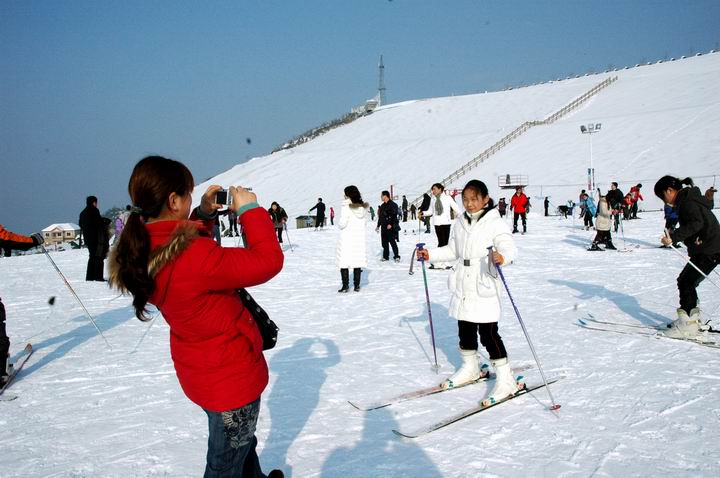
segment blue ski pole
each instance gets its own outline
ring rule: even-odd
[[[421,262],[423,275],[424,285],[430,326],[432,343],[434,358],[435,362],[433,368],[436,372],[439,370],[439,366],[437,360],[436,348],[432,315],[431,304],[429,296],[427,277],[424,258],[421,254],[417,254],[418,260]],[[418,243],[416,246],[416,251],[422,251],[425,243]]]
[[[492,255],[493,247],[488,247],[489,255],[489,260],[491,264],[495,264],[496,269],[498,272],[520,324],[530,348],[536,362],[552,404],[551,410],[558,410],[561,406],[556,403],[552,395],[543,370],[536,352],[517,307],[508,287],[506,280],[502,271],[502,267],[494,262]]]

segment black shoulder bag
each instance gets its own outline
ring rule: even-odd
[[[256,323],[263,340],[263,350],[273,349],[277,342],[278,333],[279,329],[276,324],[272,321],[267,313],[252,297],[246,289],[241,288],[237,290],[243,304],[252,316]]]

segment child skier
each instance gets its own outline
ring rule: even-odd
[[[512,263],[516,256],[517,250],[509,227],[501,217],[488,193],[487,185],[478,180],[471,180],[463,189],[462,196],[465,212],[457,218],[450,241],[445,247],[417,251],[418,257],[433,262],[444,262],[457,261],[457,267],[449,278],[449,287],[452,293],[448,315],[458,320],[459,349],[463,360],[462,366],[441,385],[446,388],[452,388],[477,380],[488,373],[480,370],[477,358],[478,338],[487,351],[496,372],[495,387],[482,403],[488,405],[514,394],[522,387],[514,378],[503,342],[498,333],[498,323],[501,313],[499,293],[501,287],[495,265],[490,263],[490,257],[495,264],[504,265]],[[496,249],[490,256],[487,251],[490,245]]]
[[[677,310],[678,318],[669,325],[666,335],[678,338],[691,338],[701,333],[701,312],[698,306],[697,288],[704,278],[695,268],[699,268],[705,275],[710,274],[720,261],[720,225],[712,211],[715,188],[708,189],[703,197],[699,188],[694,186],[691,177],[683,180],[670,176],[663,176],[654,186],[655,195],[667,204],[671,204],[676,208],[680,226],[668,235],[664,235],[661,240],[662,244],[668,246],[676,242],[685,242],[691,263],[686,264],[677,279],[681,306]]]

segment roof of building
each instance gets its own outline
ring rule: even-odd
[[[43,229],[42,232],[49,232],[58,229],[65,231],[71,231],[69,230],[79,231],[80,227],[76,224],[72,223],[60,223],[58,224],[53,224]]]

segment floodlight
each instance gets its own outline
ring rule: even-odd
[[[581,133],[586,133],[587,130],[585,126],[583,125],[580,126]]]
[[[597,123],[595,126],[595,130],[597,131],[601,130],[601,123]]]

